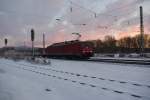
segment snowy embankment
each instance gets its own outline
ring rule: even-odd
[[[95,54],[93,58],[92,56],[91,59],[104,59],[117,60],[117,59],[120,60],[130,60],[143,61],[150,61],[150,54],[149,53],[145,54],[144,53],[145,57],[140,56],[140,54],[132,53],[134,54]]]
[[[127,60],[140,61],[150,61],[150,58],[141,58],[143,57],[139,58],[135,58],[125,57],[91,57],[91,59],[106,59],[110,60],[108,59],[113,60]]]
[[[150,68],[142,66],[128,65],[111,64],[91,62],[68,61],[64,60],[51,60],[51,65],[38,65],[29,63],[25,61],[20,61],[16,62],[9,60],[4,59],[0,59],[0,100],[101,100],[150,100]]]

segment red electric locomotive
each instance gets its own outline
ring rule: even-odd
[[[88,44],[90,43],[83,42],[76,40],[74,41],[68,41],[66,42],[56,43],[52,45],[47,47],[45,51],[46,51],[46,55],[49,57],[59,57],[74,58],[88,58],[92,56],[93,56],[93,50],[92,45]]]

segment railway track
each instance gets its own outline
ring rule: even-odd
[[[141,65],[150,65],[150,60],[136,60],[128,59],[130,60],[126,59],[109,59],[105,58],[99,59],[95,59],[91,58],[87,59],[73,59],[59,58],[50,58],[53,59],[65,60],[78,61],[84,61],[97,62],[101,62],[112,63],[116,63],[120,64],[118,63],[123,64],[128,64]]]
[[[123,64],[128,64],[141,65],[150,65],[150,60],[134,60],[120,59],[106,59],[108,58],[104,59],[90,59],[92,58],[88,59],[68,59],[62,58],[58,60],[66,60],[79,61],[84,61],[97,62],[101,62],[112,63],[116,63],[120,64],[118,63]],[[57,58],[51,58],[54,59],[59,59]]]
[[[87,59],[89,60],[84,60],[87,61],[98,62],[102,62],[115,63],[129,64],[133,64],[144,65],[150,65],[150,60],[133,60],[129,59],[131,60],[125,59]]]
[[[122,95],[128,95],[134,98],[143,99],[150,99],[150,98],[145,96],[133,93],[131,93],[124,91],[113,89],[106,87],[101,86],[96,84],[85,82],[87,81],[81,81],[77,80],[64,77],[60,76],[59,76],[56,74],[51,74],[43,71],[45,70],[49,70],[57,73],[66,74],[70,76],[71,75],[77,77],[89,78],[94,79],[98,79],[102,81],[117,82],[115,83],[125,84],[123,85],[128,84],[139,87],[145,87],[150,89],[150,86],[148,85],[141,84],[130,82],[120,81],[118,80],[108,79],[100,77],[92,76],[76,73],[69,72],[55,69],[49,68],[45,68],[35,65],[28,65],[22,64],[18,64],[16,65],[11,65],[9,66],[13,66],[20,69],[32,72],[38,74],[50,77],[55,78],[59,80],[62,80],[70,82],[76,84],[84,86],[87,86],[93,88],[100,89],[106,91],[111,92]],[[35,69],[31,69],[28,67],[31,67]],[[36,70],[36,69],[40,69],[41,70]],[[10,64],[5,64],[8,65]]]

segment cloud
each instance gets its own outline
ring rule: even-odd
[[[36,33],[36,41],[38,46],[42,40],[42,34],[45,33],[47,41],[47,45],[52,43],[57,42],[74,39],[77,38],[70,33],[79,32],[82,36],[81,40],[96,39],[100,39],[107,35],[113,35],[117,37],[122,36],[128,35],[132,34],[134,28],[139,25],[139,6],[143,4],[144,12],[144,18],[145,32],[149,34],[150,28],[150,12],[149,14],[150,6],[149,8],[150,0],[72,0],[72,2],[76,4],[72,4],[66,0],[12,0],[14,1],[6,0],[0,0],[0,36],[2,39],[8,36],[12,45],[23,45],[25,40],[29,46],[30,44],[30,32],[31,28],[34,28]],[[73,8],[71,13],[70,8]],[[94,13],[96,13],[96,19]],[[59,18],[61,20],[55,20]],[[4,44],[0,44],[2,46]]]

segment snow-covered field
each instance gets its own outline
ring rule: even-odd
[[[51,65],[44,65],[32,64],[25,61],[17,61],[17,62],[10,60],[0,59],[0,100],[150,100],[150,66],[138,65],[137,66],[133,65],[117,64],[112,64],[93,62],[76,61],[56,60],[51,60]]]

